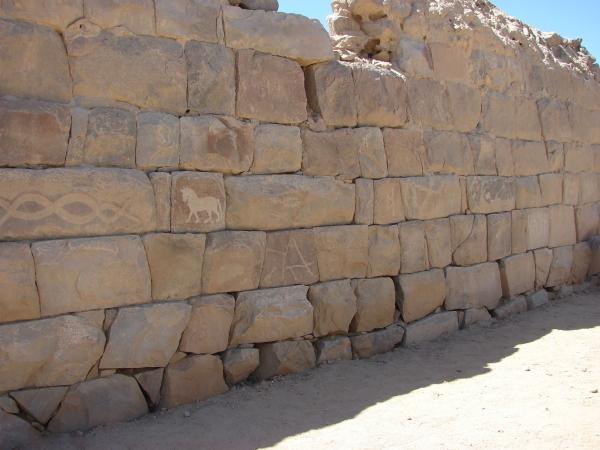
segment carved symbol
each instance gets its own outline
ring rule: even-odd
[[[205,197],[200,199],[192,189],[188,188],[184,188],[181,190],[184,202],[185,202],[190,210],[190,213],[186,223],[190,223],[193,217],[195,217],[195,223],[201,222],[198,213],[207,212],[207,219],[202,223],[207,223],[211,221],[213,212],[217,216],[216,221],[217,222],[221,221],[222,215],[222,210],[219,200],[213,197]]]
[[[269,280],[281,270],[283,270],[283,278],[289,271],[293,278],[294,282],[299,282],[302,278],[302,272],[307,271],[311,276],[315,276],[315,272],[310,268],[314,263],[307,262],[295,239],[291,238],[288,242],[285,251],[279,251],[272,249],[268,249],[267,252],[283,256],[283,265],[273,267],[270,273],[265,276],[265,280]],[[299,259],[299,264],[290,264],[290,261],[295,259]],[[300,271],[297,276],[296,271]]]
[[[41,195],[37,194],[24,194],[16,198],[12,203],[0,198],[0,208],[5,211],[4,215],[0,217],[0,226],[11,217],[23,220],[40,220],[55,214],[66,222],[73,224],[80,225],[88,224],[97,218],[106,223],[114,223],[123,216],[135,222],[140,220],[126,211],[132,202],[131,200],[121,207],[106,203],[100,203],[95,199],[83,193],[76,193],[66,195],[53,202]],[[65,210],[65,206],[81,204],[90,209],[89,213],[81,215],[77,215]],[[27,203],[32,203],[42,207],[43,209],[32,212],[19,210],[20,207]]]

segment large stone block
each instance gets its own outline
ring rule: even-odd
[[[385,128],[383,132],[385,149],[386,153],[389,176],[396,177],[423,176],[428,169],[425,144],[421,133],[416,131],[400,129]]]
[[[369,179],[364,179],[360,178],[355,180],[356,196],[356,208],[355,212],[354,223],[360,225],[372,225],[374,222],[374,181]],[[399,184],[398,186],[398,192],[399,190]]]
[[[452,263],[452,255],[451,232],[450,223],[449,219],[438,219],[424,222],[425,235],[427,244],[429,266],[432,268],[444,268]]]
[[[548,247],[552,248],[573,245],[577,242],[574,208],[569,205],[556,205],[549,208],[549,215],[550,231],[548,243]]]
[[[365,278],[367,274],[369,239],[367,226],[356,225],[358,226],[343,226],[315,228],[315,240],[320,277],[320,281],[348,278]]]
[[[0,293],[0,323],[36,319],[40,318],[40,306],[37,288],[35,280],[35,268],[31,250],[28,244],[0,243]]]
[[[487,225],[486,216],[481,215],[450,216],[451,239],[453,264],[461,266],[468,266],[485,262],[488,260],[487,249],[488,245],[487,240]]]
[[[464,48],[449,46],[439,43],[435,43],[430,45],[436,79],[437,78],[452,80],[466,80],[469,73],[469,58]]]
[[[356,280],[352,282],[355,291],[356,299],[357,311],[350,325],[350,332],[368,332],[375,329],[384,328],[392,324],[394,320],[395,302],[395,290],[394,283],[391,278],[374,278],[365,280]]]
[[[260,361],[259,350],[254,348],[247,349],[228,349],[223,355],[223,368],[225,376],[225,380],[230,386],[246,380],[250,374],[258,368]]]
[[[568,246],[566,247],[561,247],[553,249],[553,259],[546,285],[548,287],[559,287],[568,283],[571,275],[573,260],[573,246]]]
[[[222,294],[195,298],[190,300],[192,307],[188,324],[183,333],[179,347],[180,351],[188,353],[203,354],[214,354],[226,350],[229,342],[229,332],[233,320],[235,304],[235,300],[229,295]]]
[[[526,230],[527,250],[534,250],[539,248],[548,247],[550,232],[550,219],[549,208],[537,208],[533,209],[524,210],[526,218]]]
[[[580,242],[584,241],[596,235],[598,230],[599,218],[599,212],[597,207],[594,203],[575,208],[575,221],[576,225],[577,241]]]
[[[106,339],[102,329],[104,313],[91,313],[93,317],[83,314],[75,316],[69,315],[60,317],[0,326],[0,392],[16,390],[26,387],[38,387],[75,384],[86,379],[87,374],[103,353]]]
[[[515,100],[515,135],[517,139],[532,141],[542,141],[542,130],[537,106],[534,100],[526,97],[517,97]]]
[[[464,318],[461,324],[461,329],[464,329],[476,323],[485,322],[489,322],[492,318],[487,308],[483,308],[479,309],[470,309],[464,312]]]
[[[428,253],[427,248],[427,244],[425,236],[425,227],[424,222],[418,221],[411,221],[399,225],[398,229],[399,233],[401,264],[401,269],[400,273],[407,274],[425,271],[429,269]]]
[[[538,179],[535,175],[530,177],[520,177],[515,179],[516,189],[516,209],[534,208],[538,208],[542,206],[542,195]]]
[[[496,159],[496,150],[495,145],[496,141],[488,135],[482,135],[474,134],[468,136],[473,157],[474,171],[474,175],[494,176],[498,174]],[[500,176],[506,176],[505,174]]]
[[[226,393],[228,389],[223,377],[223,364],[217,356],[207,355],[186,357],[166,367],[161,392],[160,407],[171,408],[200,401],[210,397]]]
[[[453,121],[451,113],[449,100],[444,86],[437,82],[429,80],[409,77],[406,84],[409,102],[413,120],[418,124],[429,126],[435,129],[444,130],[451,130],[453,127]]]
[[[440,269],[434,269],[429,271],[404,275],[400,275],[395,279],[396,285],[396,302],[401,313],[404,321],[408,323],[413,322],[427,316],[443,305],[446,298],[446,281],[444,275],[444,271]]]
[[[180,38],[213,43],[218,43],[218,24],[220,20],[221,4],[218,0],[155,0],[156,16],[156,35],[176,39]]]
[[[231,48],[238,49],[250,49],[283,57],[294,60],[304,66],[333,59],[333,52],[330,38],[320,23],[300,15],[272,12],[245,10],[238,8],[226,8],[222,10],[226,45]]]
[[[399,178],[386,178],[379,180],[374,180],[373,220],[376,225],[385,225],[397,223],[405,221],[404,208]]]
[[[83,157],[83,163],[90,165],[125,167],[135,168],[136,154],[136,115],[129,111],[107,108],[97,108],[90,111],[88,118],[88,126],[84,144]]]
[[[595,162],[594,159],[594,155],[592,146],[587,144],[565,143],[564,148],[565,163],[564,170],[571,173],[577,173],[588,172],[593,170]]]
[[[66,104],[72,100],[72,88],[66,51],[60,35],[49,28],[28,23],[8,20],[0,20],[0,53],[3,64],[3,68],[0,74],[0,97],[7,96],[12,96],[25,99],[35,99]],[[2,2],[1,7],[3,12],[11,5],[7,2]]]
[[[51,103],[31,101],[9,101],[0,99],[0,167],[16,167],[26,165],[38,165],[59,166],[64,165],[67,152],[67,146],[71,124],[71,111],[69,107]]]
[[[359,358],[367,358],[374,355],[391,351],[397,345],[402,341],[405,333],[404,328],[394,325],[392,325],[386,329],[350,337],[352,348],[352,354]]]
[[[171,193],[172,179],[170,173],[158,172],[151,172],[149,176],[154,193],[156,214],[156,232],[171,232]]]
[[[530,252],[506,258],[500,261],[500,271],[503,296],[507,298],[512,298],[520,294],[533,290],[535,286],[536,274],[536,269],[533,252]]]
[[[564,147],[563,143],[552,141],[546,141],[546,145],[547,153],[551,171],[554,172],[564,169]]]
[[[452,215],[461,213],[461,190],[459,178],[455,176],[430,176],[428,177],[418,177],[403,179],[400,181],[405,214],[407,220],[425,220],[448,217]]]
[[[319,274],[314,234],[313,230],[291,230],[271,233],[267,233],[265,255],[260,284],[260,288],[267,288],[294,285],[309,285],[319,281]]]
[[[594,203],[600,201],[600,175],[594,172],[588,172],[579,174],[580,182],[580,187],[579,204]]]
[[[480,90],[463,84],[446,82],[446,87],[455,130],[461,132],[469,132],[476,128],[480,121],[481,117],[481,110],[482,102]]]
[[[536,274],[535,289],[539,289],[545,287],[548,279],[549,274],[553,259],[553,252],[551,249],[546,248],[540,249],[533,251],[534,255],[536,270]]]
[[[581,181],[581,174],[565,173],[563,175],[563,203],[569,205],[579,205],[580,201]]]
[[[164,373],[164,368],[157,368],[159,369],[147,370],[135,373],[134,377],[147,397],[149,405],[157,407],[160,399],[160,394]]]
[[[345,336],[333,336],[331,337],[326,337],[318,340],[315,344],[316,352],[316,364],[318,364],[329,361],[340,360],[348,360],[352,359],[352,351],[351,342],[349,338]]]
[[[512,141],[506,139],[500,138],[496,138],[494,141],[496,164],[497,171],[499,176],[509,177],[514,175],[515,168],[514,165],[514,159],[512,153]]]
[[[454,311],[449,311],[431,315],[430,316],[406,326],[404,331],[406,331],[402,346],[407,347],[423,342],[434,340],[447,333],[453,332],[459,329],[458,313]]]
[[[302,163],[302,170],[304,175],[309,176],[333,176],[340,179],[349,180],[360,177],[361,173],[358,156],[358,150],[359,146],[354,134],[354,130],[345,128],[328,132],[313,132],[309,130],[302,130],[302,134],[304,149]]]
[[[544,71],[546,89],[550,97],[555,98],[563,102],[572,100],[574,95],[571,79],[571,71],[567,69],[553,69]]]
[[[33,244],[32,249],[36,267],[36,276],[40,299],[42,317],[67,313],[132,305],[151,302],[151,278],[145,251],[141,239],[137,236],[122,236],[88,239],[81,239],[38,242]]]
[[[450,175],[474,175],[474,167],[473,156],[469,141],[463,133],[438,131],[439,132],[425,132],[424,135],[427,151],[427,158],[428,168],[432,173],[436,173]]]
[[[278,230],[282,229],[303,228],[326,225],[348,224],[353,221],[355,209],[355,187],[342,181],[325,178],[313,178],[291,175],[275,175],[271,176],[229,177],[225,180],[227,199],[226,223],[228,229]]]
[[[592,253],[591,246],[586,242],[577,243],[573,248],[573,259],[570,279],[570,283],[575,284],[579,284],[585,281],[588,275],[588,272],[592,262]]]
[[[516,197],[516,192],[515,181],[513,178],[499,177],[467,177],[466,181],[467,187],[467,197],[469,209],[473,214],[485,214],[509,211],[515,209]]]
[[[526,295],[526,299],[528,310],[530,310],[541,307],[548,304],[550,300],[549,299],[549,295],[547,291],[542,289],[532,294],[527,296]]]
[[[255,289],[259,286],[265,252],[266,236],[265,232],[250,232],[225,231],[209,234],[207,238],[202,271],[202,288],[203,294],[212,294],[230,292],[236,292]]]
[[[519,254],[527,252],[527,218],[524,210],[515,210],[511,212],[512,218],[512,237],[511,242],[512,254]]]
[[[27,414],[39,423],[44,424],[48,423],[69,389],[65,386],[38,389],[17,391],[10,394],[17,402],[20,408]]]
[[[478,309],[484,307],[488,309],[494,309],[497,305],[502,296],[501,274],[496,262],[491,262],[469,267],[447,267],[445,270],[448,291],[445,303],[445,310],[464,310],[474,308]]]
[[[241,344],[269,342],[301,337],[313,333],[313,308],[307,299],[308,288],[304,286],[294,286],[282,288],[269,289],[240,293],[237,298],[235,312],[230,334],[230,347]]]
[[[592,276],[596,275],[600,273],[600,236],[595,236],[590,239],[586,242],[589,244],[592,254],[591,261],[588,273],[588,276]]]
[[[482,104],[482,122],[484,130],[502,138],[515,139],[515,104],[514,99],[504,92],[496,91],[490,91],[484,96]]]
[[[151,0],[113,0],[109,1],[99,0],[84,0],[84,8],[86,18],[103,29],[108,29],[119,26],[124,26],[136,34],[145,35],[154,35],[155,29],[154,2]]]
[[[569,123],[568,112],[565,104],[557,100],[544,98],[537,101],[542,128],[543,136],[545,141],[571,142],[572,138],[572,133]]]
[[[512,248],[511,244],[512,240],[512,218],[511,213],[504,213],[500,214],[492,214],[487,216],[487,231],[488,261],[496,261],[512,254]]]
[[[384,227],[375,226],[369,227],[369,263],[367,271],[367,278],[373,278],[383,276],[393,276],[398,275],[401,265],[401,250],[397,226],[396,225]]]
[[[165,168],[174,169],[179,166],[180,133],[179,118],[175,116],[161,113],[148,112],[139,115],[137,122],[136,166],[143,169],[148,169]]]
[[[185,114],[187,107],[187,73],[183,47],[173,40],[148,36],[136,36],[119,29],[109,32],[101,32],[98,27],[84,20],[72,24],[65,34],[71,75],[73,79],[73,95],[94,98],[104,98],[126,102],[142,108],[179,115]]]
[[[358,154],[362,178],[377,179],[388,177],[388,165],[386,159],[385,147],[383,133],[379,128],[373,127],[363,127],[354,129],[355,137],[358,143]]]
[[[314,368],[316,363],[316,357],[314,348],[310,341],[292,341],[262,344],[258,346],[260,353],[260,365],[250,376],[251,381],[258,381],[268,379],[277,376],[300,373]]]
[[[340,280],[321,283],[311,286],[308,292],[308,300],[313,305],[314,327],[313,335],[317,337],[347,333],[351,322],[357,312],[356,297],[350,284],[350,280]]]
[[[304,85],[304,74],[298,63],[279,57],[256,52],[248,49],[237,50],[237,97],[236,116],[281,124],[295,124],[307,120],[307,100]]]
[[[300,130],[296,127],[272,124],[263,124],[256,127],[254,131],[254,157],[251,169],[252,174],[262,174],[293,173],[301,170],[303,147]]]
[[[0,17],[10,19],[36,23],[49,26],[61,33],[73,22],[77,19],[83,17],[83,0],[62,0],[58,1],[36,0],[30,0],[26,2],[19,0],[5,0],[0,6]]]
[[[499,320],[502,320],[512,315],[518,314],[527,311],[528,309],[527,301],[525,296],[519,296],[505,302],[504,302],[495,309],[492,312],[493,317]]]
[[[558,205],[563,203],[563,175],[559,173],[551,173],[547,174],[538,175],[541,194],[541,200],[542,206]],[[593,182],[597,185],[595,174],[589,173],[589,175],[594,175],[594,179]]]
[[[187,325],[190,317],[191,308],[189,304],[181,302],[173,302],[120,309],[108,333],[108,342],[103,356],[99,365],[99,369],[129,369],[149,367],[165,367],[177,349],[183,332]]]
[[[600,121],[600,111],[589,111],[580,106],[578,103],[569,103],[568,107],[570,123],[573,134],[573,139],[578,142],[588,144],[600,144],[600,129],[597,125]]]
[[[550,171],[550,166],[547,155],[546,148],[542,142],[513,141],[512,155],[513,157],[515,170],[514,175],[517,176],[529,176],[542,174]]]

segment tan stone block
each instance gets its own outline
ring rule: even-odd
[[[170,232],[171,228],[171,174],[160,172],[154,172],[149,174],[150,179],[154,193],[156,214],[156,231],[161,232]]]
[[[169,168],[176,169],[179,165],[179,143],[180,135],[179,118],[175,116],[159,113],[154,113],[151,112],[139,114],[137,121],[137,144],[135,152],[135,158],[136,166],[143,169]]]
[[[35,279],[35,268],[31,250],[28,244],[0,243],[0,293],[0,323],[36,319],[40,318],[40,304]]]
[[[583,282],[587,278],[589,269],[591,267],[592,259],[592,251],[590,245],[586,242],[577,243],[573,248],[573,259],[571,275],[569,282],[573,284],[578,284]]]
[[[365,278],[367,273],[369,239],[367,226],[356,225],[358,226],[343,226],[314,228],[315,239],[320,277],[320,281],[325,281],[346,278]]]
[[[540,289],[545,287],[548,280],[548,278],[553,259],[553,250],[546,248],[534,250],[534,257],[536,269],[536,274],[535,289]]]
[[[484,131],[494,134],[499,137],[513,139],[516,137],[515,130],[515,104],[514,99],[504,92],[498,91],[490,91],[483,97],[482,104],[482,123]]]
[[[252,372],[253,372],[258,368],[260,361],[259,350],[254,348],[250,348],[248,349],[228,349],[223,355],[223,367],[225,376],[225,380],[230,386],[246,380]]]
[[[83,0],[66,0],[49,2],[45,0],[32,0],[25,2],[18,0],[6,0],[0,6],[0,17],[10,19],[36,23],[49,26],[60,33],[69,25],[77,19],[83,17]]]
[[[496,261],[511,255],[512,253],[512,248],[511,244],[512,240],[512,214],[507,212],[508,213],[496,214],[491,214],[487,216],[487,234],[488,256],[488,261]]]
[[[464,134],[453,132],[433,131],[435,132],[425,132],[424,137],[426,145],[428,167],[431,172],[450,175],[474,175],[474,163],[469,141]]]
[[[7,96],[12,96],[24,99],[33,99],[61,103],[69,103],[72,98],[72,86],[65,48],[60,35],[47,27],[23,22],[0,20],[0,54],[2,55],[3,69],[0,74],[0,97]],[[1,6],[3,12],[11,5],[4,1]]]
[[[213,296],[197,297],[189,301],[192,307],[188,324],[183,333],[179,346],[179,350],[186,353],[203,354],[213,354],[225,351],[227,349],[229,341],[229,332],[233,320],[235,304],[234,298],[229,295],[222,294]]]
[[[512,315],[522,313],[528,310],[527,300],[525,296],[518,296],[510,300],[504,302],[492,311],[492,316],[498,320],[502,320]]]
[[[517,97],[515,100],[515,134],[517,139],[532,141],[542,141],[542,129],[540,123],[540,119],[537,106],[535,100],[525,97]]]
[[[308,66],[305,71],[306,77],[306,88],[309,106],[322,117],[326,125],[330,127],[355,127],[357,123],[357,109],[354,91],[354,83],[351,68],[347,65],[338,61],[329,61],[327,62]]]
[[[302,122],[307,119],[306,105],[307,101],[304,85],[304,74],[298,63],[279,57],[256,52],[248,49],[237,50],[237,92],[236,115],[240,117],[256,119],[266,122],[286,124],[294,124]],[[265,28],[263,23],[260,28]]]
[[[160,407],[171,408],[200,401],[210,397],[222,394],[229,390],[223,378],[223,364],[217,356],[210,355],[188,356],[173,364],[169,364],[165,370],[160,399]]]
[[[350,280],[340,280],[321,283],[311,286],[308,292],[308,299],[313,307],[314,329],[312,334],[316,337],[348,333],[351,322],[357,311],[356,297],[353,289],[350,284]]]
[[[392,324],[394,320],[395,302],[395,289],[394,284],[391,278],[374,278],[366,280],[354,280],[352,283],[355,291],[356,299],[357,311],[350,325],[350,332],[368,332],[377,329],[386,327]]]
[[[515,180],[512,178],[490,176],[490,177],[477,176],[466,178],[468,206],[471,213],[482,214],[510,211],[515,208],[516,196],[516,191]]]
[[[535,286],[536,274],[534,256],[532,252],[522,254],[513,256],[504,259],[500,261],[500,268],[503,296],[507,298],[512,298],[520,294],[533,290]]]
[[[548,70],[544,70],[545,80],[545,84],[548,95],[553,98],[556,98],[561,101],[565,102],[573,99],[573,89],[571,81],[571,71],[567,69],[554,69],[549,67]]]
[[[467,182],[466,177],[463,176],[459,177],[459,178],[461,190],[461,205],[460,214],[468,214],[469,212],[468,204],[467,187]]]
[[[487,308],[482,308],[480,309],[470,309],[465,312],[463,321],[461,325],[461,329],[465,329],[477,323],[484,322],[488,322],[492,320],[492,318]]]
[[[449,267],[445,268],[446,282],[448,290],[444,306],[446,310],[464,310],[474,308],[483,308],[492,309],[496,307],[502,296],[501,278],[498,264],[494,262],[490,262],[469,267]]]
[[[260,284],[260,288],[267,288],[294,285],[310,285],[319,281],[319,274],[314,234],[313,230],[294,230],[268,233],[266,237],[266,249]]]
[[[405,215],[408,220],[426,220],[447,217],[452,215],[461,213],[461,190],[459,178],[455,176],[431,176],[427,177],[416,177],[400,180]]]
[[[70,385],[83,381],[92,367],[102,355],[106,341],[101,321],[94,321],[82,315],[76,316],[69,315],[53,318],[0,326],[0,343],[2,350],[0,357],[0,392],[16,390],[26,387],[39,387],[61,385]]]
[[[149,401],[148,403],[153,406],[158,406],[160,398],[160,391],[162,384],[164,373],[164,368],[158,368],[160,369],[148,370],[136,373],[134,376],[143,391],[146,395]]]
[[[179,115],[185,114],[187,107],[187,73],[183,47],[173,40],[148,36],[136,36],[125,33],[120,33],[118,29],[113,32],[100,32],[99,28],[84,20],[75,22],[65,33],[71,75],[73,79],[73,96],[110,99],[126,102],[142,108]]]
[[[99,0],[84,0],[84,8],[86,18],[103,29],[108,29],[119,26],[124,26],[136,34],[145,35],[153,35],[155,31],[154,4],[153,0],[111,0],[110,2]]]
[[[528,177],[520,177],[515,179],[516,189],[516,209],[535,208],[542,207],[542,195],[538,177],[534,176]]]
[[[429,269],[427,242],[425,238],[425,226],[424,222],[418,221],[404,222],[398,226],[401,251],[401,269],[400,273],[407,274],[425,271]]]
[[[564,146],[565,162],[564,171],[574,173],[588,172],[593,170],[595,164],[593,150],[591,145],[585,144],[566,143]]]
[[[402,222],[405,220],[400,183],[400,179],[389,178],[374,181],[374,223],[378,225],[385,225]]]
[[[358,141],[358,156],[361,169],[361,174],[362,178],[377,179],[388,177],[388,165],[386,159],[383,134],[379,128],[369,127],[362,127],[354,130],[356,140]]]
[[[383,276],[395,276],[400,272],[401,262],[401,250],[397,225],[383,227],[375,226],[369,227],[369,263],[367,271],[367,278],[373,278]]]
[[[553,250],[554,255],[548,278],[546,285],[548,287],[559,287],[568,283],[570,278],[573,261],[573,249],[572,245],[567,247],[560,247]]]
[[[443,269],[434,269],[429,271],[411,274],[399,275],[396,279],[396,302],[401,313],[404,321],[408,323],[418,320],[434,312],[437,308],[442,306],[446,298],[446,282]]]
[[[579,205],[580,196],[581,178],[579,174],[564,173],[563,178],[563,203],[569,205]]]
[[[473,49],[471,53],[470,61],[473,67],[472,79],[475,85],[502,90],[506,88],[508,83],[510,66],[509,62],[511,58],[506,58],[499,54],[493,52],[489,52],[477,49]]]
[[[527,221],[525,211],[521,210],[516,210],[511,212],[512,218],[512,233],[511,246],[513,255],[527,252]]]
[[[316,361],[315,351],[310,341],[292,341],[262,344],[258,346],[260,353],[260,365],[250,376],[250,380],[255,381],[265,380],[277,376],[282,376],[290,374],[302,373],[315,367]]]
[[[592,79],[589,79],[579,76],[572,72],[571,74],[571,78],[574,94],[575,101],[588,110],[600,110],[600,88],[596,80]]]
[[[587,240],[597,234],[599,219],[599,214],[597,206],[594,204],[589,204],[575,208],[575,217],[577,238],[577,242],[581,242]]]
[[[426,77],[433,77],[433,64],[429,48],[425,42],[405,38],[401,38],[399,46],[398,53],[400,53],[398,64],[401,70],[406,73]]]
[[[526,219],[527,250],[534,250],[539,248],[548,247],[550,235],[550,217],[549,208],[535,208],[533,209],[528,209],[524,210]]]
[[[587,172],[579,174],[580,180],[580,188],[579,203],[581,204],[594,203],[600,201],[600,179],[599,175],[594,172]]]
[[[550,171],[550,165],[547,156],[546,149],[543,143],[541,142],[514,141],[512,151],[515,167],[515,176],[529,176],[542,174]]]
[[[600,129],[597,125],[600,121],[600,111],[589,111],[583,108],[578,103],[571,103],[566,106],[568,107],[570,123],[573,134],[573,139],[578,142],[586,144],[600,144]]]
[[[592,149],[594,154],[594,172],[600,174],[600,145],[592,145]]]
[[[350,337],[352,348],[352,353],[355,358],[368,358],[374,355],[388,352],[393,350],[395,346],[401,343],[405,333],[404,328],[396,325],[393,325],[385,329],[369,333],[357,335]]]
[[[320,339],[314,344],[317,352],[316,357],[316,364],[325,363],[323,362],[338,360],[348,360],[352,359],[352,351],[351,342],[349,338],[345,336],[334,336],[330,337],[327,337]]]
[[[486,262],[488,260],[487,251],[487,223],[485,215],[467,215],[465,216],[454,216],[450,217],[452,252],[453,264],[461,266],[469,266],[475,264]]]
[[[89,165],[127,167],[135,168],[136,150],[136,114],[124,110],[105,108],[97,108],[90,111],[88,119],[88,129],[84,145],[83,163]]]
[[[131,305],[151,302],[151,290],[150,273],[142,241],[138,236],[111,237],[38,242],[33,244],[32,251],[36,266],[36,276],[40,299],[42,317],[67,313]]]
[[[63,387],[58,387],[39,389],[11,392],[11,397],[15,399],[23,411],[39,423],[43,424],[47,424],[63,399],[69,388],[65,386]]]
[[[449,219],[438,219],[424,222],[424,226],[427,245],[429,265],[432,268],[444,268],[452,263],[452,257],[451,238],[450,223]]]
[[[487,135],[469,135],[470,146],[473,154],[474,172],[475,175],[484,175],[493,176],[497,175],[496,162],[496,155],[495,140]]]
[[[206,42],[218,43],[218,23],[220,20],[221,6],[219,1],[213,0],[155,0],[156,16],[156,34],[162,36],[174,39],[180,38]]]
[[[202,274],[202,288],[203,294],[212,294],[228,292],[236,292],[257,289],[259,285],[265,252],[266,238],[266,233],[260,232],[225,231],[208,234],[206,244]]]
[[[296,127],[272,124],[263,124],[258,126],[254,130],[254,157],[250,172],[257,174],[292,173],[301,170],[303,147],[300,130]]]
[[[543,135],[545,141],[571,142],[572,138],[572,132],[569,124],[568,111],[564,103],[557,100],[546,98],[537,100]]]
[[[592,258],[590,266],[588,273],[588,276],[596,275],[600,273],[600,236],[594,236],[588,240],[588,245],[589,243],[592,253]]]
[[[564,148],[563,143],[552,141],[547,141],[546,144],[548,160],[550,165],[550,171],[555,172],[559,171],[564,169]]]
[[[514,160],[512,154],[512,143],[509,139],[496,138],[494,142],[495,149],[496,165],[497,170],[499,176],[509,177],[514,175]]]
[[[393,127],[402,127],[407,119],[406,105],[407,101],[403,78],[399,73],[370,65],[356,64],[352,66],[352,70],[357,101],[358,126]]]
[[[549,207],[549,215],[550,231],[548,243],[548,247],[552,248],[564,246],[573,245],[577,242],[574,210],[573,206],[563,205],[557,205]]]
[[[348,224],[353,221],[355,210],[355,186],[341,181],[325,178],[314,178],[292,175],[273,175],[269,176],[229,177],[225,180],[227,199],[226,224],[228,229],[244,229],[273,230],[304,228],[326,225]]]
[[[419,343],[434,340],[447,333],[453,332],[459,329],[458,313],[454,311],[449,311],[431,315],[421,320],[408,325],[405,329],[406,333],[401,345],[404,347],[409,347]]]
[[[76,107],[71,109],[71,137],[69,140],[65,164],[66,167],[75,167],[83,165],[83,157],[85,138],[87,133],[88,125],[89,110],[81,107]]]
[[[304,148],[302,163],[302,170],[304,175],[309,176],[334,176],[340,179],[347,180],[358,178],[361,173],[358,156],[359,145],[352,129],[341,129],[328,132],[315,132],[308,130],[302,130],[302,136]]]
[[[440,44],[432,44],[430,45],[436,79],[437,78],[452,80],[466,80],[468,76],[468,63],[469,59],[464,49],[462,48]]]
[[[452,130],[453,126],[453,121],[448,98],[445,87],[439,83],[429,80],[409,77],[406,82],[407,92],[413,119],[415,123],[430,126],[435,129],[444,130]]]
[[[482,102],[480,90],[464,84],[446,82],[446,87],[455,130],[461,132],[469,132],[476,128],[479,123],[481,118]]]
[[[541,193],[541,205],[546,206],[562,204],[563,200],[563,174],[543,174],[539,176],[539,182]]]
[[[427,169],[427,159],[425,145],[422,134],[416,131],[401,129],[397,129],[385,128],[383,133],[389,176],[396,177],[423,176]]]
[[[374,195],[373,180],[361,179],[355,179],[356,193],[356,209],[354,221],[356,224],[363,225],[372,225],[374,222]],[[399,184],[398,186],[398,192],[399,190]]]

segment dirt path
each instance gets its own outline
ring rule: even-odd
[[[475,327],[410,350],[402,349],[366,360],[341,362],[322,366],[309,373],[287,377],[258,386],[239,388],[221,397],[169,411],[165,414],[155,413],[132,423],[105,425],[80,437],[73,435],[52,435],[23,448],[42,449],[156,449],[171,450],[194,449],[246,449],[267,448],[290,449],[461,449],[465,448],[600,449],[600,395],[591,392],[600,388],[600,291],[554,302],[549,307],[523,314],[488,327]]]

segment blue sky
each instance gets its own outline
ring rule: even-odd
[[[495,5],[507,13],[543,31],[554,31],[563,36],[574,38],[583,38],[583,45],[595,56],[600,60],[600,0],[491,0]],[[280,6],[280,11],[290,13],[297,13],[326,22],[325,18],[331,11],[329,0],[279,0]]]

